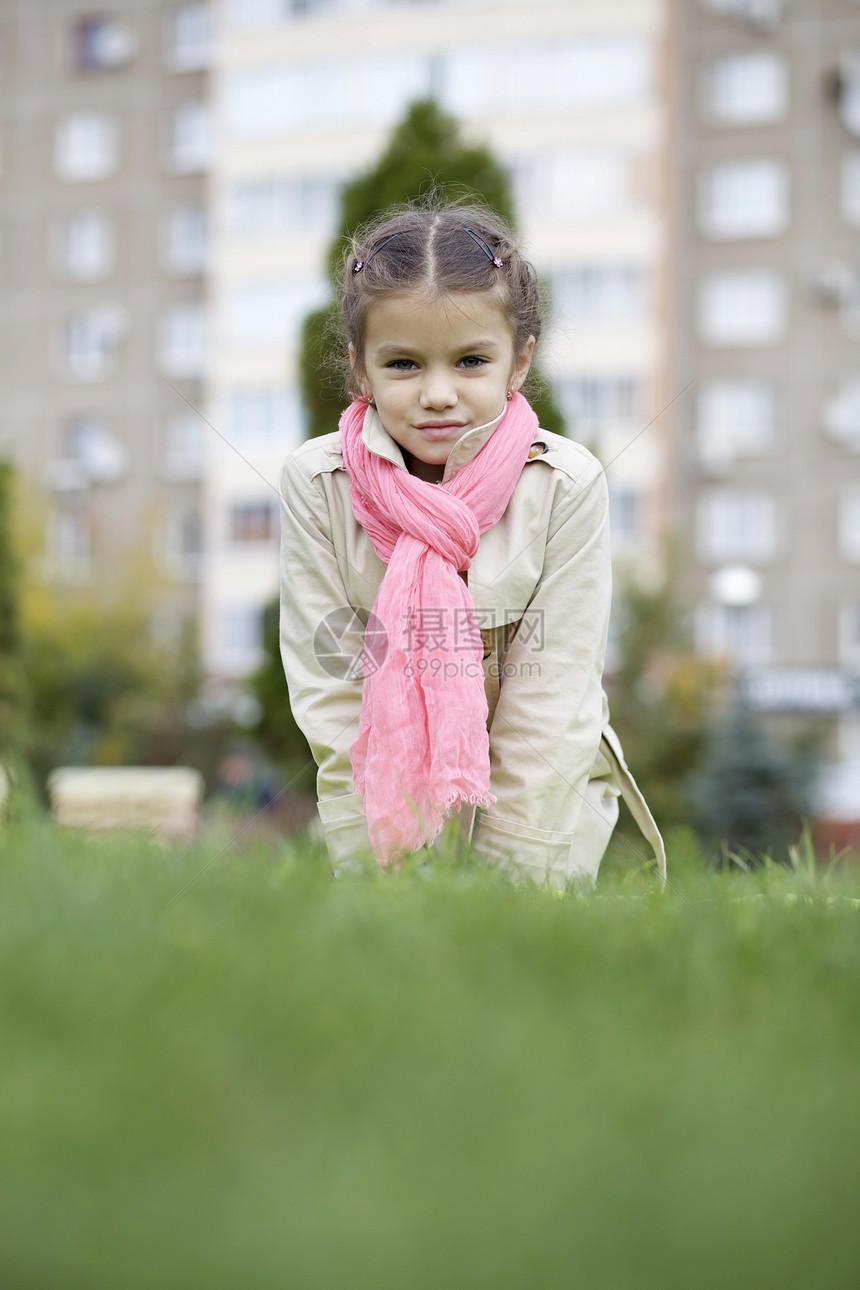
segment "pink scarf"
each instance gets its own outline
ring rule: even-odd
[[[378,860],[385,865],[433,840],[444,825],[446,813],[467,802],[484,808],[496,800],[490,792],[489,745],[481,643],[472,595],[457,571],[468,569],[481,537],[504,513],[538,428],[538,419],[525,398],[516,393],[497,428],[473,459],[442,486],[426,482],[368,450],[361,437],[368,403],[358,399],[347,408],[340,420],[341,442],[354,513],[387,567],[373,609],[388,635],[388,652],[380,669],[364,677],[359,733],[350,750],[356,791],[362,793],[371,842]]]

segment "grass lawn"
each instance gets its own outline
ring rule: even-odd
[[[860,868],[707,874],[681,838],[669,849],[672,889],[661,895],[651,874],[610,862],[596,894],[586,898],[516,888],[463,862],[331,880],[322,852],[309,845],[221,850],[216,838],[191,850],[164,850],[145,840],[83,839],[34,823],[0,832],[0,1283],[7,1290],[198,1290],[442,1290],[446,1288],[675,1290],[857,1287],[860,1273]]]

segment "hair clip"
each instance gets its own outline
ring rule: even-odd
[[[353,273],[358,273],[371,262],[374,257],[392,240],[401,234],[396,232],[381,242],[370,255],[366,261],[357,259],[352,269]]]
[[[503,268],[503,262],[500,257],[496,254],[485,239],[468,227],[464,227],[464,231],[478,244],[496,268]]]

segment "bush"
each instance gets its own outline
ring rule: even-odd
[[[0,462],[0,763],[13,761],[19,756],[22,736],[22,711],[24,699],[24,672],[21,656],[19,601],[19,565],[13,548],[11,511],[12,503],[13,469],[8,463]]]
[[[726,694],[727,676],[725,665],[697,657],[688,639],[675,590],[677,559],[670,550],[665,559],[668,572],[663,584],[656,588],[643,587],[630,580],[623,582],[613,608],[616,632],[617,662],[607,681],[612,723],[623,743],[626,757],[661,830],[689,824],[689,804],[685,789],[686,776],[702,755],[707,735],[707,724]]]
[[[289,695],[280,656],[279,637],[279,604],[276,600],[268,604],[264,612],[263,649],[265,659],[250,679],[251,689],[259,703],[261,714],[253,733],[258,742],[290,780],[295,791],[315,792],[316,766],[307,741],[295,722],[289,700]]]
[[[799,838],[803,817],[812,811],[813,766],[810,755],[778,747],[749,708],[739,703],[709,734],[700,766],[686,781],[693,821],[702,842],[723,862],[732,853],[754,863],[764,855],[787,862],[791,845]]]

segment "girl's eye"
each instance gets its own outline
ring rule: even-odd
[[[472,355],[464,357],[461,361],[461,364],[468,369],[473,370],[485,364],[487,360],[477,355]]]
[[[388,364],[388,367],[397,371],[405,371],[412,370],[415,366],[413,360],[401,359],[399,360],[394,360]]]

